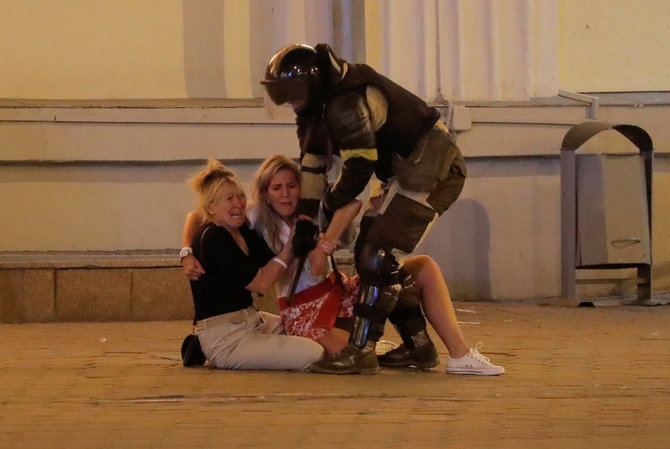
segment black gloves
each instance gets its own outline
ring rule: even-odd
[[[307,219],[300,219],[296,222],[295,233],[292,240],[292,247],[294,255],[299,258],[305,257],[309,252],[315,248],[318,242],[319,234],[319,229],[313,222]]]

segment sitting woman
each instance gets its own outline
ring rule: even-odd
[[[277,282],[277,293],[282,321],[287,333],[308,337],[322,344],[328,353],[336,353],[348,344],[349,332],[335,326],[336,318],[352,318],[358,287],[358,277],[348,278],[329,266],[326,257],[335,247],[335,239],[344,231],[360,209],[360,202],[354,201],[336,212],[319,246],[310,253],[309,261],[301,275],[294,301],[290,305],[285,302],[290,283],[298,264],[293,262]],[[469,348],[459,326],[447,287],[439,268],[432,258],[425,256],[411,256],[404,261],[404,266],[414,277],[424,313],[449,351],[447,362],[447,372],[454,374],[498,375],[504,373],[504,367],[494,365],[475,348]],[[281,155],[275,155],[266,160],[257,171],[252,191],[252,205],[249,212],[249,217],[255,230],[261,234],[270,247],[277,251],[290,241],[290,230],[296,219],[295,212],[300,193],[300,172],[297,164]],[[426,364],[413,360],[409,351],[403,345],[379,358],[380,366],[399,368],[413,366],[426,369],[436,366],[437,360],[432,359]],[[203,271],[192,258],[183,258],[184,271],[190,279],[197,278]],[[184,232],[185,239],[191,232],[198,215],[192,212],[187,219]]]
[[[320,244],[311,252],[300,274],[294,297],[290,303],[287,298],[298,267],[297,260],[292,263],[276,284],[276,291],[282,323],[288,334],[308,337],[320,343],[328,353],[338,353],[346,344],[350,333],[340,327],[347,327],[347,319],[353,319],[353,307],[358,295],[358,277],[348,277],[331,266],[328,256],[336,249],[337,241],[360,210],[360,201],[354,201],[335,212],[326,232],[333,235],[332,239],[324,241],[325,234],[321,234]],[[256,173],[252,189],[252,203],[248,215],[253,229],[263,236],[267,244],[277,253],[288,241],[296,219],[295,211],[300,197],[300,174],[298,164],[281,155],[275,155],[265,160]],[[338,321],[339,327],[334,326]]]
[[[189,182],[198,195],[199,205],[198,215],[202,223],[190,244],[204,274],[191,282],[195,310],[194,325],[204,354],[215,367],[227,369],[256,369],[303,370],[323,356],[323,347],[310,339],[297,336],[282,335],[279,316],[257,311],[252,305],[252,292],[264,292],[281,276],[293,258],[290,242],[275,255],[258,235],[247,226],[245,194],[239,181],[232,172],[217,161],[210,160],[208,166]]]

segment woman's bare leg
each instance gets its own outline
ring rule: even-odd
[[[419,255],[407,258],[402,266],[411,273],[414,278],[417,287],[421,293],[421,302],[425,316],[433,327],[447,348],[451,357],[458,358],[468,353],[469,348],[458,323],[449,292],[439,267],[431,257]]]

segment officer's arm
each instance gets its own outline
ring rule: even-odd
[[[314,219],[318,214],[319,206],[323,193],[327,187],[327,156],[309,153],[305,153],[301,159],[300,171],[302,180],[301,183],[301,196],[296,211],[297,216],[305,215]]]
[[[323,194],[327,187],[327,173],[329,140],[325,126],[322,122],[314,121],[311,117],[306,118],[297,116],[297,133],[301,150],[300,166],[301,178],[301,196],[296,211],[297,216],[305,215],[313,219],[318,215],[319,205]]]
[[[325,202],[328,209],[333,212],[353,200],[363,191],[375,169],[375,165],[378,158],[375,135],[368,107],[363,97],[357,93],[352,92],[338,95],[328,103],[325,113],[326,121],[330,135],[334,142],[340,149],[340,155],[343,161],[343,167],[337,180],[326,195]]]

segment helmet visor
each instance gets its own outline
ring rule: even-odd
[[[285,103],[300,102],[307,102],[308,96],[308,83],[302,80],[281,81],[283,80],[271,81],[264,81],[262,82],[272,102],[277,105],[281,105]]]
[[[263,97],[265,110],[267,117],[271,120],[284,120],[288,123],[291,123],[294,119],[294,112],[290,104],[285,102],[280,105],[276,104],[274,100],[270,96],[267,90],[264,90],[264,94]]]

